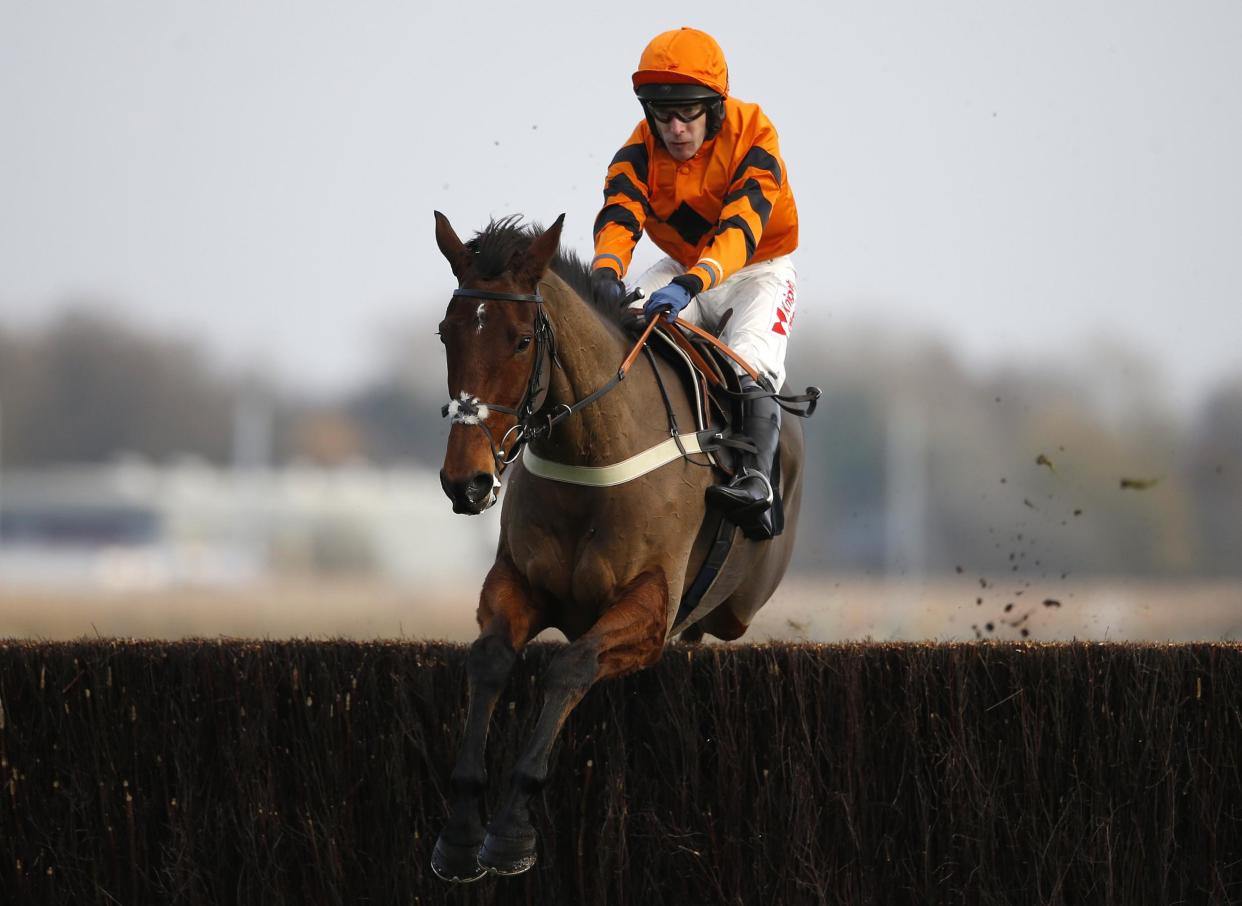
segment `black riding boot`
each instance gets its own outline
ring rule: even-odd
[[[770,538],[773,534],[769,513],[773,500],[772,473],[780,432],[780,405],[770,396],[750,396],[767,391],[745,375],[742,379],[742,391],[747,395],[743,401],[743,430],[757,448],[756,453],[742,452],[741,467],[730,484],[710,486],[706,492],[709,505],[723,512],[728,519],[741,527],[749,538]]]

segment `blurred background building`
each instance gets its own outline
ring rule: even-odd
[[[808,338],[791,355],[791,382],[825,387],[821,408],[806,426],[811,466],[784,617],[769,632],[820,637],[853,632],[999,637],[1093,631],[1080,621],[1100,617],[1102,593],[1113,608],[1100,633],[1142,634],[1145,624],[1220,635],[1242,630],[1242,380],[1225,381],[1190,411],[1172,411],[1143,389],[1160,383],[1151,363],[1110,350],[1084,351],[1082,369],[968,371],[939,343],[907,333],[854,330]],[[453,612],[430,625],[453,635],[469,634],[474,597],[494,551],[497,511],[469,518],[452,514],[436,475],[448,431],[439,414],[438,364],[396,357],[386,374],[347,394],[310,400],[248,377],[214,374],[191,341],[157,336],[97,312],[75,310],[42,330],[0,331],[0,595],[8,611],[89,608],[91,596],[140,596],[150,608],[186,589],[231,600],[282,599],[282,617],[252,625],[266,631],[297,631],[298,601],[331,588],[343,603],[342,619],[378,596],[393,613],[416,613],[432,597]],[[1120,357],[1128,371],[1124,392],[1110,388],[1090,369]]]

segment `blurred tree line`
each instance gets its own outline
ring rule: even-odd
[[[984,587],[1004,576],[1027,581],[1066,575],[1242,576],[1242,377],[1219,385],[1191,412],[1169,412],[1159,404],[1159,374],[1139,357],[1115,347],[1097,349],[1076,368],[1023,366],[975,374],[935,340],[857,328],[837,334],[801,333],[791,347],[790,386],[819,385],[826,391],[819,410],[806,426],[810,462],[800,539],[800,568],[829,571],[968,573]],[[156,336],[89,309],[70,312],[40,331],[0,330],[0,465],[9,468],[64,462],[105,462],[131,452],[162,461],[193,455],[222,465],[239,459],[237,426],[244,410],[266,412],[271,462],[307,461],[329,466],[359,461],[438,468],[448,430],[438,413],[445,394],[442,365],[410,354],[413,338],[397,336],[385,367],[367,384],[330,400],[314,400],[258,376],[218,373],[194,341]]]

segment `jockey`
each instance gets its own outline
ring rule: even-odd
[[[631,82],[646,115],[614,157],[607,172],[603,206],[594,225],[593,289],[597,299],[619,305],[628,290],[623,282],[636,244],[644,232],[667,255],[630,284],[642,290],[645,316],[680,317],[714,332],[731,309],[719,338],[762,374],[758,384],[741,370],[744,429],[757,448],[756,454],[743,453],[743,466],[729,485],[709,487],[708,500],[753,537],[771,537],[772,468],[779,438],[780,408],[771,394],[783,386],[787,343],[796,301],[796,273],[790,254],[797,246],[797,213],[774,128],[759,106],[729,96],[726,60],[716,40],[700,30],[685,28],[658,34],[643,52]]]

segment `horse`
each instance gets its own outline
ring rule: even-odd
[[[601,488],[536,476],[515,451],[523,447],[541,461],[590,468],[615,464],[670,438],[668,407],[682,425],[693,421],[690,396],[674,368],[656,356],[624,373],[618,366],[636,353],[624,303],[613,311],[592,302],[589,269],[572,253],[558,253],[563,214],[548,228],[522,227],[517,216],[494,222],[463,244],[444,215],[435,211],[437,243],[459,284],[437,329],[446,353],[450,426],[440,479],[456,514],[479,514],[496,503],[507,471],[496,557],[483,581],[477,612],[479,635],[469,648],[467,718],[450,784],[448,819],[433,849],[432,868],[444,880],[462,882],[521,873],[536,863],[536,838],[529,802],[547,784],[550,753],[566,717],[595,683],[654,665],[670,639],[677,606],[707,556],[714,539],[703,500],[715,470],[688,454],[627,482]],[[780,442],[784,531],[769,541],[736,540],[740,563],[721,602],[679,634],[682,641],[698,642],[705,633],[727,642],[739,638],[782,579],[794,547],[802,483],[803,440],[798,418],[786,418]],[[486,783],[484,754],[489,722],[514,663],[527,644],[548,627],[559,629],[569,641],[552,659],[541,682],[542,708],[496,813],[485,827],[482,816]]]

